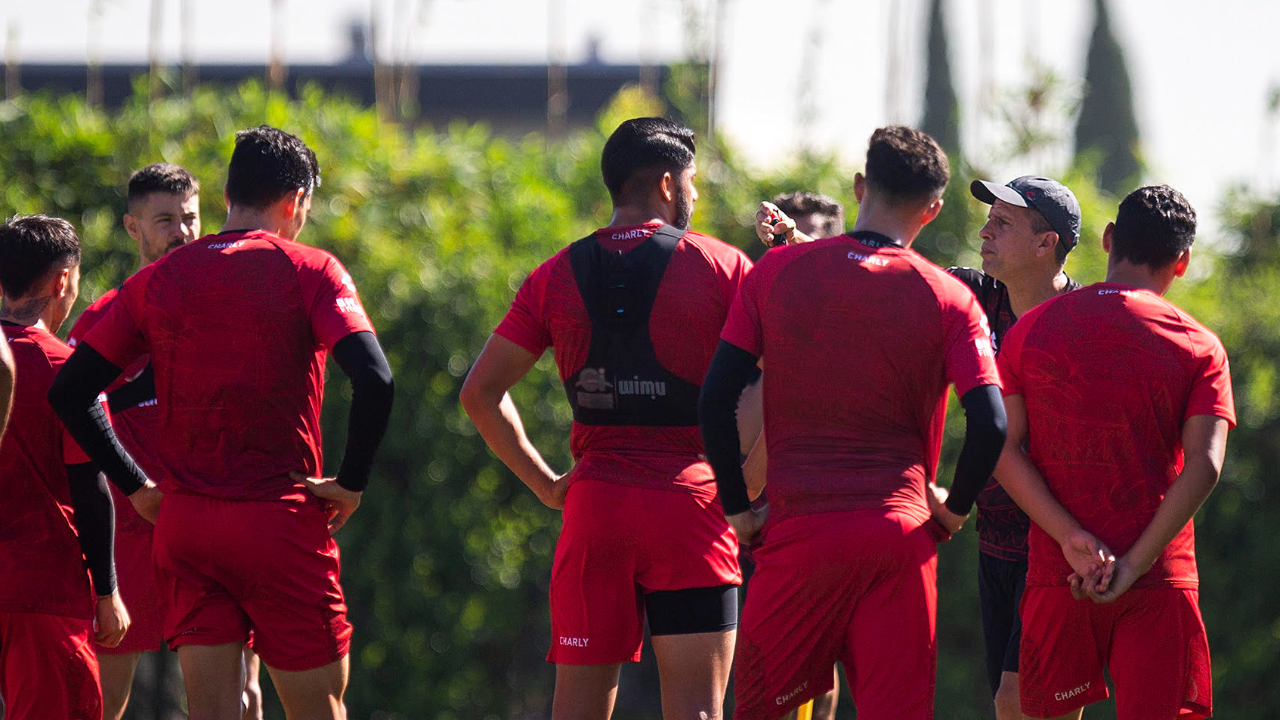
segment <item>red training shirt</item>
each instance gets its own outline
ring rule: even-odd
[[[1183,466],[1182,426],[1193,415],[1216,415],[1235,424],[1228,358],[1218,338],[1186,313],[1153,292],[1102,282],[1051,300],[1027,313],[1005,337],[999,361],[1006,395],[1023,395],[1026,404],[1030,457],[1063,507],[1118,556],[1128,551],[1146,527]],[[1197,584],[1193,523],[1189,522],[1135,587],[1169,586],[1194,588]],[[1072,571],[1057,542],[1033,522],[1029,537],[1028,585],[1065,585]]]
[[[934,478],[941,445],[949,383],[962,395],[978,385],[1000,385],[985,317],[967,286],[911,250],[892,246],[876,249],[844,235],[768,252],[745,282],[722,333],[722,339],[764,359],[764,414],[768,448],[768,493],[772,520],[798,515],[857,509],[901,510],[925,522],[930,516],[925,494],[926,483]]]
[[[752,265],[742,252],[714,238],[690,231],[677,244],[658,288],[648,327],[657,358],[669,372],[700,386],[718,343],[719,333],[740,284]],[[577,463],[569,481],[592,479],[645,487],[682,490],[707,497],[715,497],[714,477],[709,465],[700,458],[703,448],[699,427],[586,426],[574,422],[571,432],[571,451]],[[508,313],[494,332],[538,356],[553,347],[561,381],[572,376],[585,364],[591,340],[591,321],[577,285],[567,247],[534,270],[521,286]],[[610,227],[596,231],[596,238],[607,251],[630,252],[662,225],[658,222],[643,225]]]
[[[225,499],[314,501],[309,492],[287,475],[295,469],[317,477],[322,467],[320,420],[326,352],[347,334],[373,330],[347,271],[329,253],[259,230],[207,236],[168,253],[127,280],[106,313],[81,341],[124,369],[148,352],[154,369],[161,432],[155,449],[161,470],[159,481],[164,491],[187,491]]]
[[[0,580],[0,612],[41,613],[84,619],[93,617],[94,604],[90,581],[74,524],[74,516],[65,466],[91,462],[63,427],[46,398],[57,371],[71,354],[70,348],[45,329],[4,324],[3,331],[15,360],[16,380],[9,426],[0,445]]]
[[[117,413],[112,413],[112,427],[124,447],[150,477],[159,478],[163,475],[156,451],[156,440],[159,436],[159,418],[158,403],[153,400]],[[109,484],[116,510],[116,533],[150,535],[155,526],[140,516],[125,495],[113,484]],[[118,289],[113,288],[105,293],[82,312],[70,331],[67,344],[73,349],[108,311],[118,294]],[[149,355],[144,354],[132,363],[121,377],[108,387],[107,392],[112,391],[137,377],[149,364]]]

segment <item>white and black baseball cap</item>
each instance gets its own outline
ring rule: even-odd
[[[1032,208],[1041,214],[1070,251],[1079,243],[1081,220],[1080,207],[1076,197],[1068,187],[1052,179],[1035,176],[1022,176],[1003,186],[981,180],[974,180],[970,185],[971,194],[983,203],[992,204],[998,199],[1015,206]]]

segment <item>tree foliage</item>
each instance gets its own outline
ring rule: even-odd
[[[250,83],[234,91],[199,89],[190,97],[148,102],[145,91],[118,112],[91,109],[79,98],[34,97],[0,104],[0,213],[45,212],[71,219],[86,241],[81,306],[123,280],[137,266],[134,246],[120,228],[126,178],[138,166],[161,159],[185,165],[201,179],[205,231],[217,231],[225,214],[220,192],[235,130],[266,122],[295,131],[316,150],[325,174],[301,240],[334,251],[351,270],[395,370],[398,395],[391,426],[362,507],[338,536],[344,557],[344,581],[355,629],[349,702],[352,719],[545,718],[553,685],[553,669],[542,661],[549,642],[547,587],[560,516],[544,508],[487,450],[457,405],[461,379],[526,275],[550,254],[608,220],[609,207],[597,166],[605,135],[620,118],[654,112],[651,98],[623,92],[595,127],[549,145],[541,136],[515,140],[492,136],[483,126],[459,124],[409,131],[380,122],[374,111],[313,89],[292,101]],[[1280,601],[1274,591],[1280,560],[1270,529],[1280,522],[1280,507],[1266,480],[1280,450],[1280,406],[1275,358],[1280,355],[1280,305],[1271,292],[1280,280],[1277,203],[1240,197],[1225,218],[1231,234],[1198,249],[1191,277],[1176,285],[1176,299],[1221,333],[1233,361],[1241,426],[1232,436],[1223,484],[1207,505],[1199,532],[1204,612],[1214,652],[1219,716],[1268,719],[1280,708],[1280,692],[1270,680],[1280,668]],[[826,157],[804,156],[777,173],[748,172],[734,148],[715,138],[701,138],[696,228],[761,254],[750,226],[757,202],[781,191],[812,188],[846,201],[852,217],[851,170]],[[946,718],[988,718],[990,700],[982,670],[974,534],[968,529],[941,550],[938,690]],[[567,469],[569,411],[548,355],[513,392],[531,437],[555,468]],[[986,209],[968,196],[959,170],[938,228],[919,248],[938,264],[977,264],[977,233]],[[1067,269],[1086,284],[1103,278],[1100,230],[1116,211],[1112,197],[1094,188],[1085,169],[1061,178],[1077,192],[1084,211],[1084,236]],[[621,720],[658,717],[656,677],[648,651],[645,663],[625,670],[617,714]],[[332,378],[323,422],[330,467],[339,459],[349,393],[339,374]],[[952,412],[941,470],[944,483],[955,460],[964,420]],[[282,718],[278,704],[269,704],[268,718]],[[853,717],[847,696],[840,715]]]

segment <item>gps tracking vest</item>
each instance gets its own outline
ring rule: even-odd
[[[575,421],[583,425],[698,426],[697,403],[700,386],[678,377],[662,366],[656,356],[649,331],[649,320],[659,286],[676,245],[687,231],[664,225],[628,253],[611,253],[602,248],[594,234],[572,244],[568,252],[575,278],[593,329],[586,364],[564,382]]]

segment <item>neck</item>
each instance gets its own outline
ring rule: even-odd
[[[1109,283],[1131,286],[1135,288],[1148,290],[1163,296],[1168,290],[1175,278],[1172,264],[1167,268],[1156,270],[1147,265],[1138,265],[1125,260],[1113,261],[1108,262],[1108,270],[1105,281]]]
[[[0,320],[21,326],[48,329],[51,325],[51,313],[52,303],[49,298],[26,298],[15,300],[4,298],[0,305]]]
[[[670,223],[670,219],[662,209],[650,207],[646,205],[630,204],[615,204],[609,226],[621,226],[640,225],[652,222]]]
[[[879,233],[899,243],[904,247],[910,247],[916,238],[920,228],[915,221],[904,217],[894,209],[872,200],[869,195],[864,195],[852,232],[866,231]]]
[[[1060,271],[1051,276],[1041,275],[1023,282],[1005,282],[1009,295],[1010,305],[1015,317],[1020,317],[1029,310],[1063,292],[1067,286],[1068,280],[1064,272]]]
[[[254,208],[248,208],[233,206],[229,210],[222,232],[262,230],[287,238],[284,221],[273,213]]]

